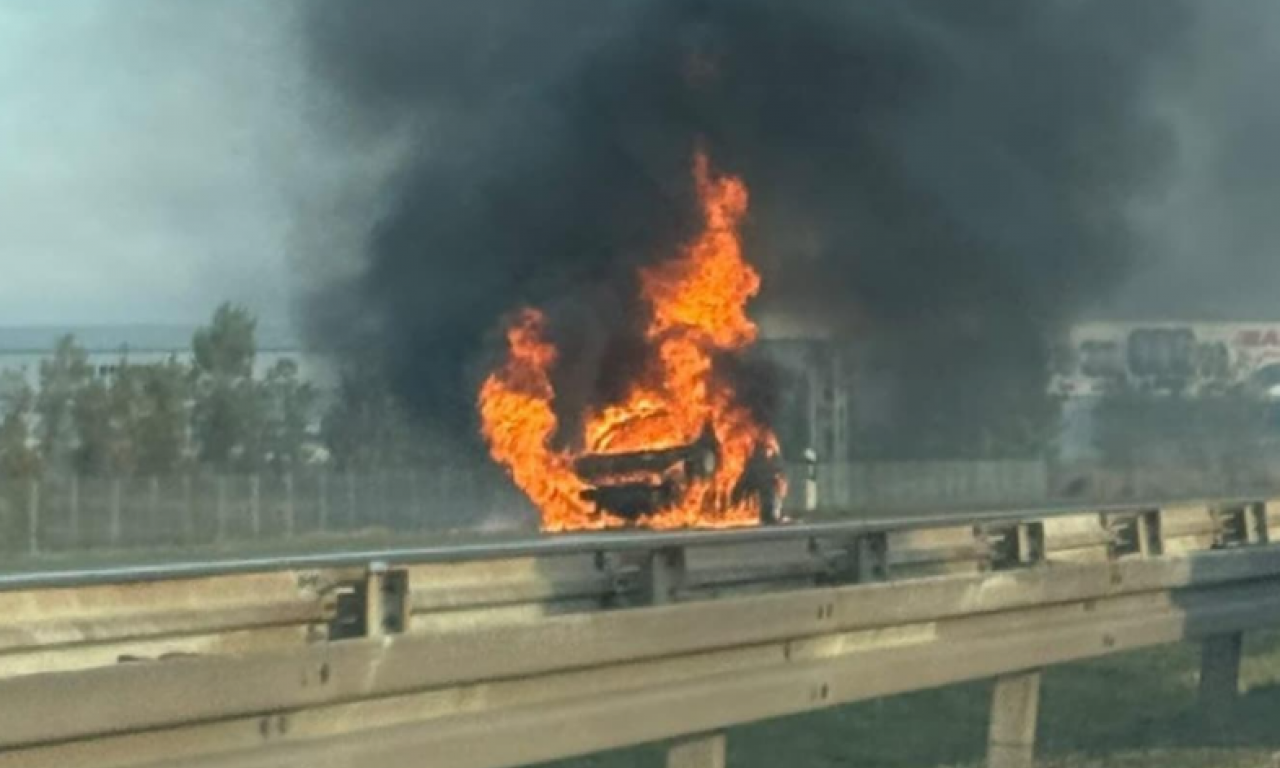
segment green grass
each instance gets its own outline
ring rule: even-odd
[[[1051,768],[1269,768],[1280,766],[1280,632],[1248,636],[1241,680],[1246,691],[1222,728],[1208,728],[1196,708],[1199,646],[1177,645],[1049,669],[1043,681],[1039,733],[1039,765]],[[729,766],[735,768],[977,768],[983,765],[990,683],[973,683],[849,706],[732,729],[729,733]],[[658,768],[663,765],[662,744],[556,763],[554,768]]]

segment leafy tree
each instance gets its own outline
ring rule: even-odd
[[[197,330],[193,338],[194,363],[197,375],[228,379],[242,379],[251,377],[253,364],[256,354],[256,319],[246,308],[223,302],[216,310],[210,324]]]
[[[112,415],[110,385],[103,377],[91,375],[78,390],[72,404],[71,414],[77,440],[73,455],[72,465],[77,473],[91,475],[107,475],[119,470],[115,454],[118,447],[118,436],[123,426],[114,420]]]
[[[194,420],[193,425],[198,447],[198,457],[201,462],[220,470],[256,469],[259,446],[255,426],[261,410],[257,391],[251,379],[198,383],[198,394],[194,406]]]
[[[122,360],[108,386],[108,408],[112,425],[112,462],[115,472],[129,476],[138,470],[138,455],[141,446],[137,426],[142,406],[141,381],[141,367]]]
[[[415,440],[408,416],[390,391],[374,366],[351,365],[342,370],[334,398],[323,419],[322,437],[335,465],[340,469],[353,470],[388,467],[423,461],[422,446]]]
[[[174,357],[165,362],[128,368],[127,377],[120,378],[117,410],[127,410],[131,426],[130,440],[137,471],[148,476],[171,473],[182,466],[189,454],[189,409],[192,393],[190,369]]]
[[[308,435],[308,429],[317,400],[317,394],[312,384],[300,380],[298,362],[286,358],[278,361],[267,373],[261,385],[262,402],[265,412],[263,421],[264,433],[262,443],[269,464],[281,470],[301,464]]]
[[[258,443],[261,431],[258,427],[262,408],[258,391],[253,378],[253,364],[256,353],[256,320],[246,308],[223,304],[217,309],[209,326],[199,329],[193,338],[195,399],[193,427],[201,461],[221,470],[236,468],[256,468],[261,455]]]
[[[16,372],[10,372],[0,377],[0,408],[3,414],[0,418],[0,477],[28,477],[38,474],[40,469],[40,457],[31,444],[31,433],[30,424],[34,409],[35,395],[23,376]]]
[[[168,474],[180,467],[186,458],[189,433],[190,369],[174,358],[162,363],[136,366],[122,360],[111,376],[91,376],[78,391],[73,404],[73,416],[77,440],[73,466],[78,473],[90,475],[129,474],[137,472],[148,475]]]
[[[52,358],[42,361],[39,370],[39,390],[35,403],[35,409],[39,417],[40,443],[46,465],[57,471],[72,470],[78,443],[74,420],[76,401],[82,390],[89,382],[92,372],[88,362],[87,352],[77,344],[73,336],[67,335],[59,339]]]

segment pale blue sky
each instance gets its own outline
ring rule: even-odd
[[[267,315],[284,315],[300,187],[318,150],[307,120],[305,78],[288,3],[239,0],[196,2],[169,0],[0,0],[0,324],[85,322],[184,321],[202,318],[224,297],[245,302]]]

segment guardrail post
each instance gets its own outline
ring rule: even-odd
[[[1000,677],[996,679],[993,690],[989,728],[987,768],[1031,768],[1034,764],[1035,743],[1041,678],[1039,670]]]
[[[1164,551],[1163,526],[1162,514],[1160,510],[1154,510],[1140,514],[1137,520],[1138,529],[1138,536],[1141,543],[1140,550],[1143,556],[1149,557],[1162,555]]]
[[[684,550],[679,548],[658,549],[650,553],[646,560],[644,590],[648,603],[657,605],[675,602],[677,592],[684,582],[686,571],[686,560]]]
[[[1270,543],[1273,539],[1272,520],[1269,510],[1269,504],[1266,500],[1258,502],[1255,506],[1255,513],[1257,517],[1259,532],[1262,537],[1264,542]]]
[[[1200,707],[1206,721],[1211,727],[1219,728],[1225,724],[1238,694],[1240,664],[1243,644],[1243,633],[1238,632],[1211,636],[1202,641],[1200,681]]]
[[[365,615],[365,634],[370,637],[379,637],[385,635],[384,589],[387,571],[386,563],[376,562],[369,565],[365,586],[365,599],[364,603]]]
[[[727,740],[724,734],[718,733],[698,737],[674,744],[668,750],[666,764],[667,768],[725,768]]]
[[[884,580],[888,578],[888,564],[887,537],[882,533],[873,533],[857,537],[855,546],[856,576],[858,582],[868,582]]]
[[[390,570],[385,562],[374,562],[369,565],[365,583],[364,606],[364,615],[365,634],[370,637],[380,637],[403,632],[408,619],[408,593],[407,572],[403,570]]]

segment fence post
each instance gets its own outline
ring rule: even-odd
[[[356,494],[355,481],[352,473],[349,469],[346,473],[347,507],[347,531],[355,529],[356,507]]]
[[[1039,671],[1034,671],[997,677],[993,690],[990,715],[988,745],[988,768],[1031,768],[1034,764],[1034,757],[1041,676]]]
[[[192,480],[189,474],[184,474],[181,481],[182,493],[183,525],[183,536],[185,544],[190,545],[195,543],[195,513],[192,489]]]
[[[293,473],[290,471],[284,474],[283,481],[285,492],[284,521],[285,537],[290,539],[294,537],[295,533],[295,509],[294,480]]]
[[[41,486],[39,480],[35,478],[30,478],[28,486],[27,508],[28,522],[28,551],[33,556],[38,556],[40,552],[39,532],[40,504],[40,498]]]
[[[374,503],[374,512],[371,516],[380,524],[390,528],[391,507],[390,502],[390,489],[389,472],[384,467],[377,475],[376,501]]]
[[[73,473],[70,477],[68,491],[68,549],[76,549],[80,543],[80,527],[79,482],[78,475]]]
[[[148,480],[148,512],[149,526],[150,530],[155,531],[159,529],[160,523],[160,507],[159,478],[155,475],[151,475]],[[166,528],[170,521],[165,521]]]
[[[448,520],[448,527],[455,525],[461,520],[474,521],[475,517],[470,509],[460,510],[453,489],[452,471],[450,465],[442,464],[434,474],[435,497],[437,505],[433,510],[433,515],[424,515],[421,522],[424,530],[430,528],[433,516],[436,521],[443,520]]]
[[[216,490],[215,495],[216,499],[215,516],[216,520],[215,537],[215,542],[220,543],[224,541],[226,534],[227,523],[226,516],[226,479],[224,475],[218,474],[216,478]]]
[[[725,768],[727,740],[723,732],[696,737],[676,743],[668,748],[666,764],[667,768]]]
[[[118,547],[121,543],[122,534],[121,513],[121,478],[116,476],[112,478],[110,489],[109,530],[109,540],[112,547]]]
[[[327,483],[328,473],[321,469],[317,474],[318,507],[317,516],[317,525],[319,532],[323,533],[327,530],[328,512],[328,492]]]
[[[260,477],[257,473],[250,477],[250,508],[251,528],[254,539],[260,538],[261,534],[260,493]]]
[[[409,491],[409,497],[408,511],[409,519],[405,521],[405,529],[408,530],[416,529],[421,527],[420,521],[424,517],[423,512],[419,506],[419,496],[418,477],[415,469],[410,468],[408,471]]]

